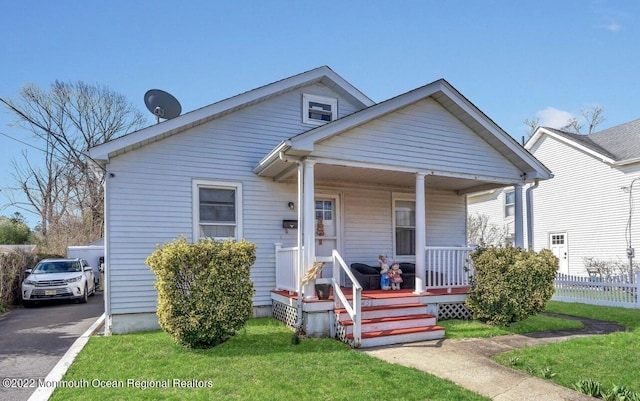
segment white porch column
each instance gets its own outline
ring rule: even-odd
[[[314,169],[315,161],[306,160],[303,162],[304,168],[304,175],[303,179],[304,193],[303,197],[304,199],[303,205],[304,209],[303,213],[304,247],[304,253],[303,276],[312,265],[315,259],[315,209],[314,176]],[[312,298],[316,297],[314,283],[306,284],[303,290],[305,298]]]
[[[301,281],[304,275],[304,257],[303,248],[304,244],[303,241],[304,217],[303,213],[304,209],[304,200],[303,196],[304,190],[303,186],[304,178],[303,180],[304,168],[302,163],[298,163],[297,170],[297,217],[298,221],[297,240],[297,246],[298,250],[297,259],[297,268],[298,280],[296,285],[296,289],[298,294],[298,298],[300,301],[302,294]]]
[[[416,255],[415,278],[415,294],[421,294],[426,292],[426,220],[425,181],[425,175],[422,173],[416,173],[416,188],[415,193],[416,204],[415,221],[415,251]]]
[[[514,247],[524,248],[523,213],[523,209],[522,184],[517,184],[514,186],[515,200],[514,235],[515,235],[514,242]]]

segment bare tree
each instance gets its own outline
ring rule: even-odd
[[[80,241],[92,241],[102,236],[103,218],[103,177],[95,174],[83,153],[88,148],[101,144],[138,129],[146,124],[146,117],[121,95],[103,86],[87,84],[83,82],[67,83],[57,81],[46,91],[33,84],[25,86],[21,91],[17,100],[0,98],[0,102],[16,117],[15,124],[30,133],[37,147],[44,155],[44,167],[38,167],[40,160],[30,158],[24,153],[22,164],[14,161],[15,177],[28,202],[23,209],[37,213],[41,220],[40,227],[46,242],[52,228],[59,236],[66,226],[81,230]]]
[[[529,129],[528,134],[528,138],[529,138],[533,135],[535,131],[540,125],[540,117],[538,116],[533,116],[535,117],[524,119],[524,123],[528,128]]]
[[[504,245],[507,233],[506,230],[493,223],[489,223],[489,216],[477,213],[474,215],[469,215],[467,219],[468,241],[471,244],[475,244],[481,246],[489,246],[493,245],[495,246]]]
[[[599,106],[594,106],[586,109],[581,109],[580,114],[580,118],[576,117],[573,117],[568,120],[565,125],[560,128],[561,130],[578,134],[590,134],[594,133],[596,128],[605,120],[603,109]],[[528,135],[531,137],[539,125],[541,120],[539,116],[533,116],[535,117],[525,119],[523,122],[529,129]],[[583,130],[584,126],[588,127],[588,132],[584,133]]]
[[[576,133],[577,134],[584,134],[582,130],[587,125],[589,131],[585,134],[592,134],[597,126],[601,124],[605,119],[603,115],[603,109],[598,106],[594,106],[587,109],[583,109],[580,111],[581,119],[574,117],[569,120],[566,125],[561,128],[562,130]]]

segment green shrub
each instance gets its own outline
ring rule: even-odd
[[[555,291],[553,283],[558,267],[558,259],[548,250],[544,250],[538,253],[533,251],[526,251],[513,247],[492,247],[475,250],[470,256],[476,271],[471,278],[471,292],[466,303],[476,319],[492,324],[506,324],[523,320],[544,310],[546,304]]]
[[[13,304],[17,304],[20,300],[21,283],[25,276],[24,272],[26,269],[33,268],[36,263],[41,259],[36,255],[20,250],[16,250],[5,254],[0,254],[0,308],[6,309]]]
[[[158,307],[157,312],[160,326],[177,342],[190,348],[208,348],[224,342],[241,329],[252,314],[253,283],[250,278],[250,269],[255,261],[255,244],[245,242],[203,240],[195,244],[189,244],[183,237],[173,242],[160,247],[146,259],[146,264],[150,266],[157,279],[155,286],[158,292]]]

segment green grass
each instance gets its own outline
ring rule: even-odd
[[[450,382],[417,370],[387,363],[355,350],[333,339],[304,339],[298,346],[291,343],[292,331],[273,319],[253,319],[235,337],[223,344],[209,350],[193,350],[174,344],[167,334],[161,331],[91,338],[68,371],[63,380],[70,383],[89,383],[86,389],[57,388],[51,400],[256,400],[461,400],[487,400],[481,396],[464,389]],[[211,388],[180,388],[172,385],[174,379],[191,383],[195,380]],[[168,389],[153,388],[141,389],[141,385],[169,379]],[[94,380],[123,386],[118,388],[105,388]],[[139,386],[128,386],[127,380],[139,380]]]
[[[439,321],[438,325],[445,327],[446,339],[452,339],[475,338],[482,338],[513,334],[570,329],[577,329],[585,327],[582,323],[578,321],[565,319],[542,315],[537,315],[528,318],[523,321],[512,324],[508,326],[493,326],[474,320],[462,320],[456,319]]]
[[[570,340],[549,345],[526,348],[497,355],[493,358],[503,365],[511,366],[510,362],[517,359],[518,363],[512,367],[542,378],[543,369],[548,368],[556,375],[550,379],[559,384],[572,389],[578,380],[589,379],[599,382],[607,389],[617,385],[623,385],[635,392],[640,392],[640,376],[637,372],[640,361],[640,310],[559,302],[550,302],[546,311],[615,322],[627,327],[630,331]]]
[[[573,303],[550,301],[547,306],[546,311],[549,312],[558,313],[604,321],[616,322],[632,330],[640,329],[640,309],[635,309],[616,307],[611,307],[592,305],[577,303]]]

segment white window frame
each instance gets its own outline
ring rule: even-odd
[[[509,190],[504,193],[504,201],[503,206],[504,218],[507,219],[513,219],[515,215],[515,191],[513,190]],[[509,194],[513,194],[513,202],[511,203],[507,203],[508,196]],[[513,214],[509,215],[507,211],[509,207],[513,207]]]
[[[400,262],[405,261],[415,261],[415,254],[411,255],[397,255],[396,232],[396,202],[401,201],[407,201],[414,202],[414,211],[415,213],[416,203],[415,194],[397,193],[393,193],[392,196],[391,212],[392,216],[392,243],[393,251],[392,249],[393,257],[395,260]],[[416,228],[414,220],[414,231]]]
[[[193,241],[196,242],[200,240],[200,209],[199,188],[203,187],[208,188],[228,189],[235,190],[235,217],[236,221],[235,226],[235,240],[238,241],[243,237],[243,223],[242,218],[243,214],[242,205],[243,207],[242,194],[242,184],[238,182],[232,182],[194,179],[192,183],[192,193],[193,233]],[[229,238],[216,238],[216,240],[225,240]]]
[[[302,97],[302,121],[304,124],[317,125],[322,125],[328,122],[333,121],[337,119],[338,111],[338,98],[333,98],[308,94],[304,93]],[[330,121],[326,121],[309,118],[309,103],[312,102],[321,103],[331,106],[331,117]]]

